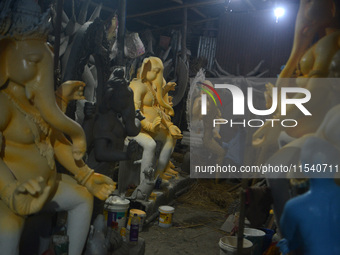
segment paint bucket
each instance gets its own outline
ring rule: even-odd
[[[126,199],[123,199],[117,196],[111,196],[105,201],[104,208],[104,214],[105,218],[107,221],[107,226],[112,227],[110,226],[117,225],[118,225],[118,228],[125,227],[127,215],[127,212],[129,207],[130,201]]]
[[[130,230],[131,220],[133,215],[136,214],[137,214],[138,217],[140,221],[138,222],[140,222],[139,227],[139,232],[143,231],[142,230],[144,221],[146,217],[146,213],[144,211],[136,209],[130,209],[129,217],[127,225],[127,229]]]
[[[268,249],[270,245],[272,242],[273,235],[275,234],[275,231],[271,229],[261,228],[260,229],[265,232],[265,236],[263,242],[262,252],[263,252]]]
[[[249,240],[253,243],[253,252],[250,254],[255,255],[262,255],[262,251],[263,243],[265,236],[266,235],[264,231],[252,228],[244,228],[244,237]]]
[[[165,228],[171,227],[172,225],[172,220],[173,214],[175,210],[173,207],[169,206],[160,206],[158,210],[159,210],[159,226]]]
[[[238,254],[237,247],[237,237],[235,236],[225,236],[221,238],[220,239],[219,243],[220,251],[220,255],[234,255]],[[242,255],[250,255],[252,250],[252,246],[253,246],[252,242],[246,239],[243,239],[243,246]]]

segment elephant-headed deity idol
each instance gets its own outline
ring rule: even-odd
[[[39,6],[36,1],[18,0],[0,2],[1,16],[0,53],[0,227],[0,245],[2,254],[19,254],[19,244],[25,221],[27,216],[46,210],[68,211],[67,233],[69,237],[69,254],[77,255],[81,254],[88,232],[91,217],[93,202],[93,195],[101,199],[106,199],[115,189],[114,182],[108,177],[95,173],[82,160],[86,147],[85,135],[80,125],[70,119],[61,111],[56,102],[54,87],[54,78],[53,55],[51,48],[46,41],[47,35],[50,29],[49,12],[42,14]],[[74,175],[57,174],[55,159]],[[69,83],[81,84],[81,82],[74,81]],[[71,141],[67,140],[64,134],[68,135]]]
[[[128,82],[124,77],[124,69],[119,67],[114,70],[112,78],[108,80],[104,89],[103,97],[99,106],[97,116],[96,114],[92,132],[93,138],[92,145],[93,149],[89,151],[89,158],[88,162],[90,166],[97,167],[101,165],[101,162],[117,162],[131,159],[133,153],[136,149],[137,144],[134,140],[130,140],[126,151],[124,151],[124,141],[127,136],[132,137],[138,135],[141,129],[141,125],[140,121],[144,119],[139,110],[135,111],[135,107],[133,99],[133,92],[129,86]]]
[[[172,165],[169,160],[175,146],[176,140],[182,138],[181,130],[171,122],[171,116],[174,116],[174,111],[171,105],[171,98],[168,94],[169,90],[174,90],[176,83],[172,82],[166,83],[163,74],[164,67],[162,61],[156,57],[149,57],[144,60],[140,69],[137,78],[131,81],[130,86],[134,93],[134,102],[136,110],[140,110],[145,117],[141,122],[142,128],[140,134],[134,138],[143,148],[141,166],[140,181],[144,180],[144,171],[151,167],[156,169],[155,176],[160,176],[164,181],[174,177],[178,173],[171,169]],[[158,159],[155,160],[156,142],[161,142],[161,148]]]
[[[137,152],[138,145],[136,141],[132,139],[127,139],[128,143],[126,150],[124,150],[125,139],[127,136],[132,137],[137,136],[141,129],[141,125],[140,121],[144,118],[139,111],[135,111],[135,107],[133,99],[133,92],[129,86],[129,82],[124,77],[124,69],[118,66],[113,73],[113,77],[106,82],[102,99],[98,107],[98,112],[90,118],[85,118],[84,126],[91,126],[87,128],[92,138],[89,141],[88,159],[86,163],[97,172],[114,177],[114,167],[119,162],[124,163],[121,161],[133,160],[136,150]],[[95,200],[94,207],[94,212],[93,219],[98,213],[102,213],[104,205],[102,201]],[[125,180],[119,180],[120,183]],[[90,125],[85,122],[89,121]]]

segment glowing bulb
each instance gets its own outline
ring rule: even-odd
[[[277,19],[281,17],[285,14],[285,9],[281,7],[276,8],[274,9],[274,13]]]

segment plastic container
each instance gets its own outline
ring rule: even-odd
[[[126,241],[126,232],[127,232],[125,227],[122,227],[120,230],[120,235],[122,238],[125,243]]]
[[[172,226],[172,222],[173,214],[175,210],[173,207],[169,206],[160,206],[158,210],[159,210],[159,226],[164,228],[168,228]]]
[[[238,254],[237,247],[237,237],[235,236],[224,236],[226,237],[222,237],[219,242],[220,251],[220,255],[236,255]],[[252,242],[246,239],[243,239],[243,246],[242,255],[251,255],[253,245]]]
[[[263,241],[262,252],[266,251],[269,247],[272,242],[273,235],[275,234],[275,231],[271,229],[261,228],[261,230],[265,232],[265,236]]]
[[[129,241],[131,245],[137,245],[138,243],[139,228],[140,220],[137,213],[134,213],[131,220],[130,229]]]
[[[146,216],[146,213],[144,211],[137,209],[130,209],[130,212],[127,225],[127,229],[130,230],[131,221],[133,214],[137,213],[136,214],[138,215],[140,222],[139,226],[139,230],[141,233],[143,226]]]
[[[264,231],[252,228],[244,228],[244,237],[249,240],[253,243],[253,252],[250,254],[255,255],[262,255],[263,251],[262,252],[263,242],[266,234]]]
[[[111,196],[105,201],[104,208],[104,214],[105,218],[107,221],[107,226],[110,226],[109,227],[113,225],[112,222],[116,222],[118,223],[118,227],[119,229],[123,227],[125,227],[127,215],[127,212],[129,207],[130,201],[126,199],[121,199],[120,197],[116,196]]]

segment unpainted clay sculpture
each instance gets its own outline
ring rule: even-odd
[[[91,132],[87,132],[93,138],[89,147],[89,156],[87,162],[89,166],[97,172],[109,176],[113,176],[113,165],[121,161],[133,160],[138,144],[131,138],[127,147],[124,151],[124,141],[127,136],[134,137],[140,132],[141,126],[140,121],[144,118],[139,111],[135,111],[133,96],[133,91],[129,88],[128,83],[124,77],[124,70],[121,68],[116,68],[113,73],[114,77],[107,82],[102,101],[98,108],[98,112],[92,119],[87,119],[91,124],[93,120],[93,127],[90,128]],[[103,213],[104,203],[95,199],[93,218],[98,214]]]
[[[95,119],[93,131],[93,148],[90,152],[89,160],[89,164],[94,167],[101,162],[116,162],[124,160],[128,160],[133,156],[134,148],[138,144],[133,140],[131,140],[126,151],[123,151],[124,147],[124,141],[127,136],[133,137],[139,134],[141,127],[140,121],[144,118],[140,113],[140,111],[135,111],[135,107],[133,99],[133,92],[124,77],[124,70],[121,68],[116,68],[114,72],[114,77],[107,82],[101,105],[99,107],[98,113]]]
[[[115,189],[113,181],[108,177],[95,173],[82,160],[86,147],[84,132],[80,126],[65,115],[56,104],[53,82],[54,82],[53,55],[50,46],[45,42],[49,29],[49,13],[40,15],[41,9],[35,1],[19,0],[1,7],[0,62],[0,245],[2,254],[19,254],[19,243],[26,217],[40,211],[68,211],[67,233],[69,237],[69,254],[76,255],[81,254],[87,235],[91,216],[93,195],[101,199],[106,199]],[[74,177],[56,172],[55,159],[74,175]],[[65,138],[64,133],[68,135],[72,142]],[[74,80],[76,87],[81,83]]]

